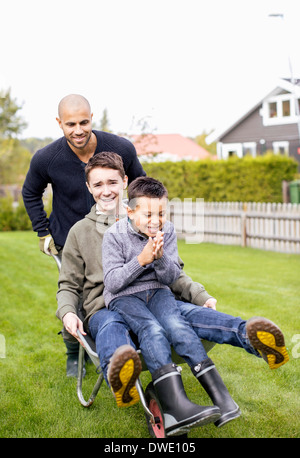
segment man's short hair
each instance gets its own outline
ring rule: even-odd
[[[91,170],[98,167],[103,168],[113,169],[119,171],[121,178],[124,179],[125,173],[122,157],[116,153],[112,152],[102,152],[96,154],[90,158],[85,168],[85,172],[86,180],[88,183],[89,174]]]
[[[136,199],[140,197],[158,198],[159,199],[164,198],[162,197],[168,198],[168,194],[167,190],[163,184],[159,181],[151,177],[145,176],[135,179],[128,187],[128,191],[129,207],[134,208],[136,204]]]

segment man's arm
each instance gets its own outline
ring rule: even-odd
[[[38,152],[32,158],[28,172],[22,188],[22,194],[25,207],[30,219],[32,223],[33,230],[38,233],[39,238],[49,235],[48,227],[49,223],[44,207],[43,199],[43,194],[49,182],[45,170],[47,166]]]

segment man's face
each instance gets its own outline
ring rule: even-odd
[[[123,196],[123,192],[127,185],[127,176],[123,180],[118,170],[98,167],[90,171],[87,185],[89,190],[97,204],[98,210],[108,214],[116,214],[119,210]]]
[[[167,205],[168,201],[166,197],[160,198],[139,197],[137,198],[136,207],[133,209],[128,208],[128,215],[132,222],[135,227],[142,233],[150,237],[154,237],[158,231],[161,231],[166,221],[167,213]]]
[[[66,107],[63,110],[60,118],[57,118],[59,125],[63,131],[65,137],[70,144],[77,149],[84,149],[91,137],[92,129],[92,115],[87,107],[83,103],[82,106],[77,108],[76,110]]]

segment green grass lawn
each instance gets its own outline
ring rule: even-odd
[[[145,438],[149,437],[141,403],[127,409],[118,409],[107,386],[103,385],[93,405],[88,409],[81,406],[76,396],[76,380],[65,378],[65,348],[59,333],[61,326],[55,315],[58,271],[54,261],[38,251],[38,238],[31,232],[0,233],[0,271],[1,275],[0,334],[5,337],[6,349],[5,357],[0,359],[0,438]],[[300,292],[300,256],[275,253],[237,247],[208,244],[188,245],[180,240],[179,245],[180,256],[184,259],[186,272],[195,280],[205,285],[208,292],[218,298],[218,310],[247,319],[255,315],[265,316],[276,322],[284,331],[290,358],[289,363],[272,372],[265,362],[248,354],[241,349],[218,345],[210,353],[232,396],[239,405],[242,412],[241,417],[219,429],[212,424],[190,431],[189,438],[300,438],[300,332],[299,300]],[[210,404],[209,398],[191,374],[187,365],[183,365],[183,379],[189,398],[197,403]],[[94,367],[89,365],[84,383],[86,394],[92,387],[96,377]],[[150,373],[144,372],[141,377],[144,388],[150,380]]]

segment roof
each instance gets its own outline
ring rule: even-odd
[[[162,153],[167,160],[168,157],[177,160],[198,160],[210,158],[212,157],[210,153],[202,147],[192,140],[179,134],[145,134],[141,135],[132,135],[130,138],[134,145],[139,156],[149,155],[157,153]]]
[[[217,141],[224,136],[244,120],[260,106],[261,106],[264,100],[272,96],[279,94],[282,89],[295,94],[298,97],[300,97],[300,79],[295,79],[293,84],[290,79],[281,78],[273,85],[273,89],[262,99],[261,99],[253,106],[238,118],[234,123],[227,127],[222,129],[216,130],[206,137],[207,145]]]

